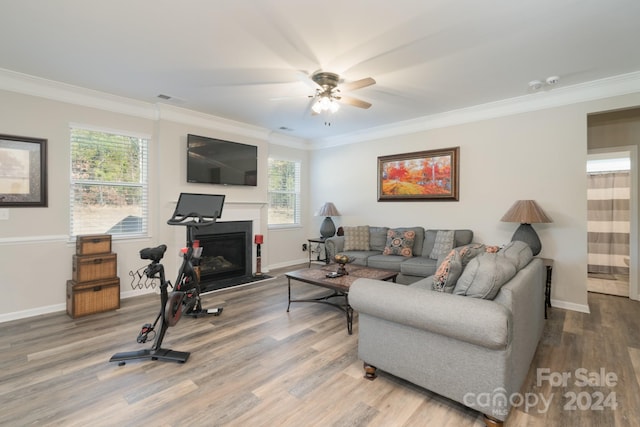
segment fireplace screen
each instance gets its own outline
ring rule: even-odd
[[[227,233],[212,235],[204,238],[199,236],[200,244],[203,248],[203,252],[200,260],[201,278],[203,282],[219,280],[240,275],[244,275],[246,262],[245,255],[245,233]]]

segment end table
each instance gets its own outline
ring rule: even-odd
[[[551,308],[551,299],[550,297],[551,293],[552,277],[552,273],[554,261],[553,259],[545,258],[541,258],[546,268],[545,294],[545,301],[544,305],[545,305],[544,309],[545,319],[547,319],[547,308]]]
[[[325,264],[329,264],[329,261],[326,249],[325,242],[326,238],[321,237],[317,238],[309,238],[308,241],[309,263],[309,268],[312,262],[324,262]],[[316,259],[313,259],[313,254],[316,254]]]

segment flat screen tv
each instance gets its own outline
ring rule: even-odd
[[[257,186],[257,146],[189,134],[187,140],[187,182],[194,183],[202,183],[228,185],[236,185]]]

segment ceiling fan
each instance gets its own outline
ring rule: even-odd
[[[355,107],[367,109],[371,107],[371,103],[352,97],[343,95],[342,92],[346,92],[370,86],[376,83],[374,79],[369,77],[344,84],[339,86],[340,82],[340,78],[338,74],[324,71],[317,71],[310,76],[310,83],[315,89],[315,94],[308,97],[312,98],[311,107],[312,114],[319,114],[326,111],[335,112],[339,109],[339,103],[350,105]]]

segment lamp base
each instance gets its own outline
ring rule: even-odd
[[[335,235],[336,229],[335,225],[332,220],[331,217],[325,217],[325,218],[321,225],[320,229],[320,233],[323,238],[327,238],[331,237]]]
[[[530,224],[522,223],[517,229],[514,233],[511,240],[514,241],[521,241],[527,243],[530,247],[534,256],[538,255],[541,250],[541,242],[537,234],[533,228]]]

